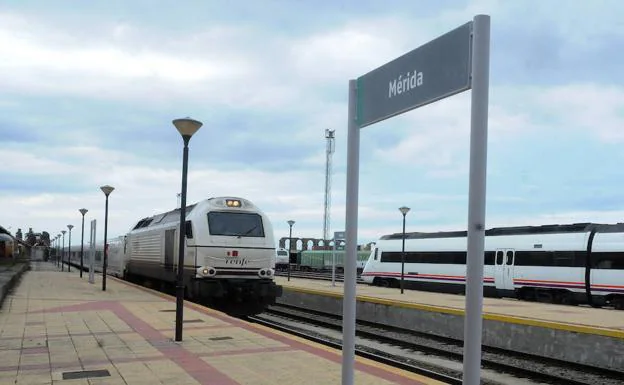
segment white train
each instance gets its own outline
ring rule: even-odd
[[[284,248],[278,248],[276,251],[276,270],[286,270],[288,269],[289,257],[289,251]]]
[[[237,314],[254,314],[262,312],[266,306],[275,303],[275,299],[282,295],[282,287],[275,284],[274,277],[276,254],[272,224],[268,217],[249,200],[233,197],[217,197],[204,200],[186,207],[184,273],[185,297]],[[175,293],[178,266],[180,209],[170,211],[141,219],[125,236],[109,239],[107,273],[124,279]],[[80,245],[72,245],[70,257],[74,266],[80,266]],[[103,244],[99,244],[95,255],[96,271],[101,271],[103,251]],[[88,267],[88,260],[86,251],[83,266]]]
[[[624,309],[624,224],[575,223],[577,224],[493,228],[486,231],[484,261],[484,295],[502,296],[569,304],[588,303],[593,306],[612,306],[618,309]],[[404,276],[405,287],[440,292],[465,293],[467,231],[456,232],[406,233]],[[381,237],[372,251],[361,276],[364,281],[374,285],[398,287],[401,275],[402,233],[397,233]]]

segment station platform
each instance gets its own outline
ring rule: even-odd
[[[624,339],[624,312],[620,310],[593,308],[588,306],[573,306],[523,301],[510,298],[492,298],[484,297],[483,304],[483,319],[562,330],[573,332],[592,334]],[[379,287],[366,284],[358,284],[356,293],[359,302],[367,302],[406,308],[464,316],[465,300],[465,295],[449,294],[410,290],[404,290],[404,294],[400,294],[400,289]],[[343,290],[343,282],[336,282],[334,287],[330,281],[296,278],[276,277],[276,282],[287,290],[292,290],[312,294],[319,294],[342,298]]]
[[[104,384],[108,385],[127,384],[207,384],[216,385],[341,384],[341,352],[300,338],[224,315],[220,312],[185,301],[183,342],[173,341],[175,326],[175,298],[111,277],[107,277],[107,291],[101,291],[101,275],[96,275],[95,284],[88,284],[88,273],[81,278],[76,270],[61,272],[51,262],[37,262],[22,278],[18,286],[6,299],[0,313],[0,384]],[[443,384],[438,381],[357,357],[355,379],[356,384]]]

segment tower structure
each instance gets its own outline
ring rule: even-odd
[[[324,206],[323,239],[325,243],[330,238],[329,234],[330,228],[330,220],[331,198],[332,160],[335,146],[334,143],[335,138],[334,136],[335,130],[325,129],[326,147],[326,157],[325,180],[325,193]]]

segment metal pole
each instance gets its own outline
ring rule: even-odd
[[[105,215],[104,238],[104,246],[103,255],[102,278],[102,291],[106,291],[106,282],[107,260],[107,233],[108,211],[108,195],[106,195],[105,206]]]
[[[68,251],[68,256],[67,260],[68,268],[68,272],[70,272],[71,260],[71,227],[69,230]]]
[[[90,251],[89,256],[90,254],[89,267],[89,283],[94,285],[94,263],[95,255],[96,233],[96,221],[95,219],[91,221],[90,244]]]
[[[472,78],[471,111],[470,160],[468,221],[467,240],[467,263],[466,286],[463,364],[463,385],[480,385],[482,325],[484,250],[485,228],[486,193],[487,145],[489,80],[490,17],[486,15],[476,15],[474,19],[472,41]]]
[[[188,154],[188,144],[191,137],[187,135],[183,135],[184,146],[183,153],[182,187],[181,195],[180,216],[179,241],[179,252],[177,270],[176,299],[176,318],[175,341],[182,341],[183,325],[184,288],[183,275],[184,270],[185,222],[186,195],[187,189]]]
[[[336,256],[335,252],[336,250],[336,243],[337,241],[335,237],[334,237],[333,241],[332,256],[332,286],[335,286],[335,274]]]
[[[81,241],[81,245],[80,264],[80,276],[82,279],[83,273],[83,268],[84,270],[83,262],[84,242],[84,218],[86,211],[85,212],[81,212],[82,216],[82,224]]]
[[[349,80],[348,130],[346,204],[346,238],[344,268],[343,320],[343,343],[342,366],[342,385],[353,385],[354,381],[355,346],[356,300],[356,271],[358,204],[359,162],[360,133],[356,121],[356,111],[357,89],[356,80]]]
[[[61,270],[63,273],[64,269],[64,252],[65,254],[64,247],[64,238],[65,234],[63,231],[62,241],[62,245],[61,262]]]
[[[289,232],[289,251],[288,255],[287,274],[287,280],[290,281],[290,259],[292,248],[292,224],[289,224],[290,229]]]
[[[402,295],[404,292],[404,275],[405,253],[405,226],[406,214],[403,214],[403,221],[402,240],[402,244],[401,265],[401,279],[400,283],[401,293]]]

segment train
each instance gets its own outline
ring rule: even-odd
[[[587,222],[580,223],[533,226],[498,227],[485,230],[484,267],[483,285],[484,295],[495,297],[510,297],[522,300],[574,305],[587,304],[596,307],[611,307],[624,311],[624,223],[604,224]],[[397,233],[381,236],[373,248],[360,277],[368,284],[397,288],[400,284],[402,257],[404,265],[403,279],[405,288],[429,291],[465,294],[467,231],[444,231],[440,232],[415,232],[405,233],[405,255],[402,248],[403,233]]]
[[[274,279],[276,252],[272,223],[266,214],[248,199],[237,197],[212,197],[186,207],[186,216],[183,230],[184,248],[183,280],[186,298],[237,316],[255,315],[262,312],[282,295],[282,287],[276,284]],[[180,230],[180,208],[140,219],[127,234],[108,240],[106,273],[126,280],[174,294],[177,280]],[[99,242],[95,247],[94,258],[96,271],[102,271],[104,244]],[[68,257],[72,266],[80,266],[81,244],[71,246]],[[83,265],[87,270],[89,246],[84,244]]]
[[[13,237],[8,234],[4,233],[0,233],[0,260],[5,259],[12,259],[17,255],[17,251]]]
[[[336,272],[340,274],[344,273],[344,260],[345,252],[343,248],[336,250],[301,250],[290,254],[291,262],[291,271],[302,271],[325,272],[331,271],[333,261],[335,257]],[[276,264],[276,270],[283,271],[288,269],[289,254],[286,249],[280,248],[277,252],[278,258]],[[357,250],[357,264],[356,268],[359,275],[362,271],[370,255],[370,251],[362,250]]]

